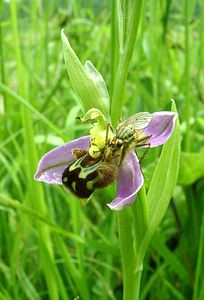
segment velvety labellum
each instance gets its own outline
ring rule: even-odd
[[[65,169],[62,175],[62,181],[64,186],[69,190],[76,196],[80,198],[89,198],[95,189],[96,188],[102,188],[106,186],[112,182],[116,178],[118,169],[116,165],[109,163],[105,161],[101,157],[97,159],[93,158],[87,153],[81,157],[77,159]]]

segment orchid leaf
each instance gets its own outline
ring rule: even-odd
[[[179,125],[177,121],[173,134],[163,147],[162,153],[159,160],[154,173],[147,196],[148,208],[149,227],[153,228],[153,227],[157,228],[163,217],[166,211],[172,195],[175,186],[177,181],[179,168],[180,154],[180,146]]]
[[[148,245],[158,226],[162,220],[166,212],[176,184],[178,176],[180,155],[180,144],[179,123],[177,119],[173,134],[163,147],[163,149],[152,178],[149,190],[147,196],[147,229],[145,234],[141,242],[138,253],[138,264],[143,258]],[[176,111],[174,102],[173,104],[173,110]]]
[[[109,120],[109,111],[110,103],[108,92],[104,81],[100,73],[96,69],[90,61],[86,62],[85,66],[82,65],[79,59],[74,51],[71,46],[63,31],[61,33],[65,63],[66,68],[71,82],[74,90],[78,96],[82,108],[86,113],[90,108],[95,108],[101,111],[105,117]]]

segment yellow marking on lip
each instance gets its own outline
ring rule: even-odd
[[[88,175],[92,173],[97,170],[98,167],[101,163],[100,159],[99,161],[91,166],[90,166],[86,168],[84,168],[82,167],[78,176],[78,177],[82,179],[86,179]]]
[[[85,158],[83,157],[82,157],[75,162],[69,167],[69,171],[72,171],[79,167],[80,169],[81,165],[81,161]]]
[[[68,178],[66,177],[64,177],[63,180],[63,182],[66,182],[64,183],[68,182]]]
[[[103,179],[103,178],[99,173],[98,176],[92,180],[88,181],[86,185],[86,186],[88,190],[92,190],[93,189],[93,185]]]
[[[76,183],[77,182],[73,181],[71,186],[72,186],[73,191],[77,192],[76,191]]]
[[[78,177],[78,178],[82,179],[86,179],[89,174],[97,170],[98,166],[101,164],[101,160],[100,160],[96,163],[92,165],[87,167],[83,167],[81,164],[82,160],[83,162],[84,157],[83,157],[79,159],[70,166],[69,169],[70,172],[75,170],[75,169],[79,168],[80,170]]]

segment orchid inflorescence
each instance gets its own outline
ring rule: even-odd
[[[116,197],[108,206],[113,210],[120,210],[132,204],[135,198],[137,193],[141,188],[144,182],[143,174],[140,169],[140,165],[135,150],[139,147],[151,148],[164,144],[172,134],[177,117],[177,113],[165,111],[161,112],[151,113],[146,112],[138,113],[126,120],[119,123],[115,128],[111,125],[110,108],[110,97],[104,79],[89,60],[83,66],[75,53],[63,31],[62,30],[61,35],[63,45],[65,64],[73,87],[77,95],[82,108],[85,113],[84,117],[80,118],[81,122],[91,121],[93,125],[90,131],[90,135],[79,138],[56,148],[45,154],[40,160],[35,177],[36,180],[45,182],[51,184],[58,184],[62,185],[80,199],[88,199],[96,188],[104,188],[112,182],[116,180],[117,184]]]
[[[36,180],[45,182],[51,184],[61,184],[79,198],[86,199],[90,197],[96,188],[104,188],[116,179],[117,185],[116,197],[108,206],[113,210],[120,210],[132,204],[138,192],[144,183],[144,179],[140,167],[139,161],[135,152],[138,147],[152,148],[163,144],[168,140],[173,130],[178,113],[164,111],[151,114],[146,112],[136,114],[125,121],[120,122],[115,130],[108,122],[100,110],[96,109],[90,109],[80,121],[93,121],[93,126],[90,131],[90,136],[84,136],[56,148],[50,151],[43,156],[40,161],[35,176]]]

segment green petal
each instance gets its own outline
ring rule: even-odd
[[[92,108],[97,108],[103,113],[107,120],[111,119],[110,118],[110,112],[109,114],[110,102],[108,92],[104,81],[101,75],[95,68],[91,62],[86,62],[85,66],[83,66],[74,51],[71,47],[69,42],[62,30],[61,35],[62,40],[64,56],[66,68],[71,82],[74,89],[79,98],[79,101],[85,113]]]

